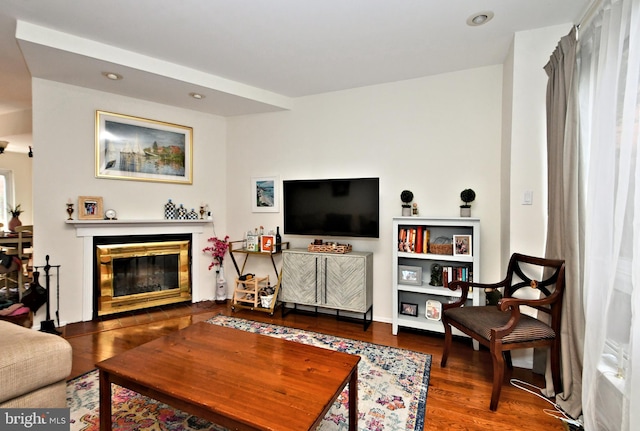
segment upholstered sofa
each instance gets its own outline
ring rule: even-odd
[[[71,372],[72,358],[72,349],[70,344],[60,336],[41,332],[4,321],[0,321],[0,408],[59,408],[66,407],[66,380]]]

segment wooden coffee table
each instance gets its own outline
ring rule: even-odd
[[[349,384],[349,430],[357,430],[357,366],[361,357],[272,337],[201,322],[169,335],[150,342],[98,363],[100,374],[100,430],[112,430],[111,383],[117,384],[227,428],[239,430],[309,430],[317,427],[347,383]]]

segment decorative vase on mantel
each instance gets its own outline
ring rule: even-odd
[[[19,226],[22,226],[22,223],[18,216],[13,216],[8,223],[8,228],[10,232],[15,232],[15,228]]]

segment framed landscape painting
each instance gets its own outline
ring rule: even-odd
[[[251,180],[251,190],[252,212],[279,212],[279,184],[278,177],[253,177]]]
[[[192,184],[193,172],[192,173],[193,147],[192,139],[193,133],[192,128],[160,121],[101,111],[96,111],[95,138],[95,170],[97,178],[102,178]]]

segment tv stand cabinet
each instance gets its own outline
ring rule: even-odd
[[[319,308],[335,310],[338,318],[350,319],[345,315],[340,315],[340,311],[361,314],[365,332],[372,320],[373,296],[373,253],[369,252],[332,253],[310,252],[304,249],[282,250],[283,258],[281,293],[282,310],[283,316],[293,311],[312,311],[317,314]],[[293,303],[293,308],[285,306]]]

